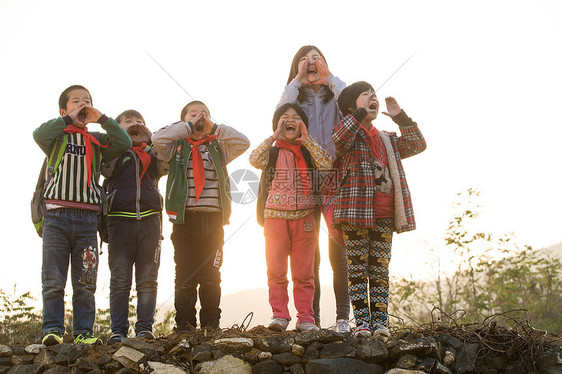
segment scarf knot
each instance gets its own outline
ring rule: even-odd
[[[88,185],[91,189],[92,165],[93,155],[93,151],[92,142],[99,146],[103,148],[107,148],[109,146],[110,140],[107,145],[102,145],[94,136],[87,132],[87,127],[82,128],[72,125],[68,125],[64,130],[67,134],[79,133],[83,135],[85,143],[87,169]]]
[[[185,141],[192,145],[192,163],[194,182],[195,186],[196,200],[196,204],[199,199],[203,190],[205,183],[205,170],[202,157],[201,151],[199,150],[199,146],[208,142],[209,143],[216,139],[218,137],[215,135],[210,135],[198,141],[193,140],[190,138],[184,138]]]
[[[141,173],[140,179],[141,181],[143,177],[147,170],[149,166],[151,161],[151,157],[145,150],[148,144],[144,143],[139,143],[141,144],[133,145],[131,149],[139,158],[141,162],[142,166],[143,169]],[[142,187],[142,182],[141,184],[141,189]],[[149,175],[148,178],[150,179]]]
[[[302,142],[297,142],[296,144],[292,144],[284,140],[277,140],[276,145],[277,147],[291,151],[295,156],[298,172],[301,177],[302,184],[306,195],[308,194],[311,185],[309,175],[308,169],[308,165],[306,161],[302,152]]]

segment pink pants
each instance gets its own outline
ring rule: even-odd
[[[297,323],[308,322],[314,323],[313,311],[314,283],[314,259],[317,242],[316,227],[314,217],[312,214],[299,220],[265,219],[264,228],[266,247],[266,256],[269,293],[269,300],[273,313],[273,317],[291,319],[288,308],[288,293],[287,289],[288,283],[287,275],[288,267],[288,257],[291,256],[291,272],[293,284],[293,295],[297,316]]]

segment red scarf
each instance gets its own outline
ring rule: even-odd
[[[378,129],[373,126],[369,129],[365,129],[362,125],[361,128],[375,156],[379,161],[383,167],[386,166],[386,158],[385,154],[386,150],[380,138]]]
[[[131,149],[139,158],[142,164],[143,168],[140,179],[142,180],[143,176],[147,170],[150,164],[151,160],[151,156],[144,150],[147,146],[147,144],[145,143],[139,143],[141,144],[133,145]],[[141,182],[141,186],[142,188],[142,184]],[[150,180],[149,176],[148,177]]]
[[[69,125],[64,129],[63,129],[66,133],[70,134],[75,133],[79,133],[83,135],[85,143],[86,153],[86,159],[88,171],[88,185],[91,189],[92,164],[93,154],[93,148],[91,142],[93,142],[99,146],[103,148],[107,148],[109,144],[105,145],[100,144],[96,138],[92,135],[88,133],[87,127],[80,128],[73,125]]]
[[[294,145],[284,140],[276,140],[276,146],[280,148],[288,150],[294,153],[296,159],[297,169],[300,174],[305,193],[306,195],[310,189],[310,183],[308,170],[308,166],[302,152],[301,146],[302,142],[298,142]]]
[[[195,141],[190,138],[184,138],[184,140],[192,145],[192,165],[196,196],[196,202],[197,202],[203,190],[205,183],[205,170],[203,162],[202,155],[199,149],[199,145],[209,142],[209,143],[218,137],[215,135],[210,135],[205,138],[197,141]]]

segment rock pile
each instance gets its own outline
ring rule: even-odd
[[[554,344],[546,346],[533,362],[528,359],[517,357],[512,351],[500,352],[481,343],[466,342],[454,336],[446,334],[427,336],[414,332],[401,332],[389,338],[360,338],[345,336],[329,330],[324,330],[299,333],[290,331],[281,333],[272,332],[261,325],[245,332],[236,329],[224,330],[200,331],[180,335],[174,334],[151,341],[136,339],[126,339],[120,344],[96,346],[66,344],[50,347],[35,344],[24,347],[9,347],[0,345],[0,374],[61,374],[102,373],[121,374],[137,372],[163,374],[199,373],[210,374],[243,373],[268,374],[283,373],[338,374],[342,373],[409,374],[431,373],[436,374],[492,373],[523,374],[537,372],[543,374],[562,374],[562,346]]]

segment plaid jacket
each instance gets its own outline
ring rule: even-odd
[[[374,197],[376,188],[374,163],[375,157],[363,133],[360,129],[360,121],[354,117],[365,117],[359,110],[347,116],[333,129],[332,138],[336,147],[339,189],[334,205],[333,226],[337,228],[344,222],[358,227],[371,228],[375,227],[375,210]],[[395,216],[394,223],[394,231],[399,233],[412,230],[416,227],[411,198],[401,160],[422,152],[426,147],[426,143],[417,125],[403,111],[394,117],[393,121],[399,125],[401,137],[392,132],[379,131],[379,134],[387,150],[388,165],[393,185],[395,198],[394,203]]]

